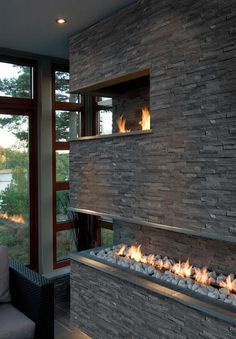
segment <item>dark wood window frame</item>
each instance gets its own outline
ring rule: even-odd
[[[21,66],[28,66],[33,68],[33,99],[0,96],[0,114],[19,115],[24,115],[29,117],[29,171],[30,203],[30,211],[29,209],[30,217],[30,260],[29,267],[38,272],[38,199],[38,172],[37,149],[37,63],[32,60],[17,58],[0,54],[0,62],[4,62],[14,64]]]
[[[56,180],[56,151],[63,150],[69,150],[69,142],[64,142],[56,141],[56,110],[69,111],[76,111],[81,112],[81,132],[83,136],[84,130],[84,112],[83,97],[81,103],[60,102],[56,101],[55,92],[55,71],[69,72],[69,68],[67,65],[63,65],[53,64],[52,67],[52,124],[52,145],[53,155],[52,159],[53,163],[53,176],[52,174],[53,180],[53,265],[54,269],[60,268],[69,265],[69,261],[68,259],[57,261],[57,232],[73,229],[74,225],[72,220],[61,222],[57,222],[56,217],[56,192],[64,190],[69,190],[69,182],[60,182]]]

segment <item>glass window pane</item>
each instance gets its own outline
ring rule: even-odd
[[[100,105],[105,106],[112,107],[112,98],[108,97],[96,97],[97,104]]]
[[[101,230],[101,246],[112,245],[113,245],[113,230],[105,228],[102,227]]]
[[[69,199],[69,191],[67,190],[63,190],[61,191],[57,191],[56,194],[56,221],[58,222],[62,222],[70,220],[69,213],[68,215]]]
[[[76,139],[80,137],[81,133],[81,116],[80,112],[56,110],[56,141],[66,141]]]
[[[108,134],[112,134],[113,126],[113,114],[111,110],[99,110],[98,113],[98,122],[99,134],[103,134],[101,135]]]
[[[69,80],[70,76],[69,72],[61,71],[55,71],[55,97],[56,101],[61,102],[65,102],[80,103],[81,101],[81,96],[77,94],[70,94],[69,91]]]
[[[70,230],[66,230],[57,232],[57,261],[68,259],[69,255],[69,253],[77,251],[76,250],[76,248],[74,238],[74,230],[72,229]]]
[[[62,181],[60,182],[69,181],[69,150],[67,151],[56,151],[56,181]]]
[[[18,65],[4,62],[0,62],[0,96],[12,97],[25,98],[33,98],[32,84],[32,80],[33,68],[28,66]]]
[[[29,139],[28,134],[28,117],[21,115],[5,115],[1,114],[0,117],[0,178],[0,244],[8,246],[10,256],[25,264],[29,264],[30,260],[29,255],[29,207],[29,154],[28,143]]]

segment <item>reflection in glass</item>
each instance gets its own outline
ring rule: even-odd
[[[59,71],[55,71],[55,97],[56,101],[61,102],[65,102],[80,103],[81,101],[81,96],[76,94],[70,94],[69,91],[69,80],[70,76],[69,72]]]
[[[67,190],[56,191],[56,221],[59,222],[64,222],[69,220],[70,219],[68,214],[69,200],[69,191]]]
[[[29,152],[28,143],[29,139],[28,132],[28,117],[21,115],[5,115],[1,114],[0,117],[0,178],[0,245],[5,245],[8,247],[10,256],[25,264],[29,263],[29,207]]]
[[[80,112],[72,111],[68,111],[56,110],[56,141],[66,141],[76,139],[80,137],[81,133],[81,116]]]
[[[69,150],[67,151],[56,151],[56,181],[62,181],[60,182],[69,181]]]
[[[33,69],[32,67],[13,64],[10,63],[0,62],[0,96],[13,97],[23,98],[27,98],[31,99],[33,96],[32,83],[33,83],[32,79],[33,75]]]
[[[70,251],[71,252],[76,251],[76,248],[74,240],[74,230],[72,229],[68,230],[66,230],[57,232],[57,261],[68,259]]]

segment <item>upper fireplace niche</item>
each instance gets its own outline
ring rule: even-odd
[[[112,112],[112,126],[107,130],[113,132],[103,132],[102,128],[98,129],[98,134],[112,134],[129,133],[129,134],[145,131],[151,131],[150,120],[150,83],[149,70],[147,69],[128,74],[91,85],[83,88],[80,88],[76,91],[82,94],[90,94],[96,96],[98,104],[102,105],[103,102],[110,102],[107,100],[102,99],[111,98],[110,106],[101,108],[100,112],[104,115],[101,119],[99,114],[98,116],[98,124],[104,118],[106,111]]]

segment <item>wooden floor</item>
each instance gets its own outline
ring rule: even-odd
[[[70,306],[69,302],[60,302],[55,305],[55,339],[91,339],[88,336],[79,330],[73,327],[70,323]]]

